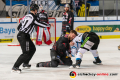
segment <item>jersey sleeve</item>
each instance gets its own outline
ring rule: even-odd
[[[50,24],[48,24],[44,22],[40,22],[37,20],[34,21],[35,25],[36,25],[40,27],[47,28],[45,27],[50,27]]]
[[[74,16],[72,12],[70,12],[69,15],[69,19],[68,24],[69,26],[73,26],[74,18]]]
[[[78,38],[80,37],[76,36],[73,40],[73,41],[75,44],[77,40],[78,42]]]
[[[57,44],[59,44],[58,47],[60,49],[65,50],[69,50],[70,46],[67,38],[63,37],[60,37],[59,43]]]
[[[74,44],[75,45],[71,46],[71,52],[72,56],[76,56],[75,55],[80,47],[81,45],[82,38],[82,34],[80,34],[73,39]]]
[[[82,42],[82,35],[84,34],[80,34],[74,38],[73,41],[74,43],[78,42]]]

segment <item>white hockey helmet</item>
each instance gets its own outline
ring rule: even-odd
[[[70,8],[70,5],[69,4],[65,4],[64,7],[66,7]]]

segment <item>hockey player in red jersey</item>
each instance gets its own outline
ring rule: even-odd
[[[44,62],[40,62],[36,64],[36,67],[57,67],[59,65],[66,65],[71,66],[72,64],[71,56],[72,58],[71,53],[71,51],[70,46],[74,44],[71,42],[77,35],[77,32],[75,30],[71,30],[69,34],[65,34],[61,35],[59,39],[57,41],[52,47],[52,49],[50,49],[50,51],[51,61]]]
[[[69,4],[65,4],[65,9],[64,7],[65,12],[63,12],[63,16],[62,25],[62,34],[66,34],[67,31],[69,34],[70,30],[73,30],[74,21],[74,17],[73,12],[70,11],[70,7]]]
[[[36,45],[42,45],[42,38],[44,38],[44,43],[48,45],[49,45],[53,42],[51,40],[50,27],[44,28],[40,28],[38,25],[37,27],[37,32],[36,41]],[[47,14],[45,11],[44,9],[43,11],[43,7],[41,4],[39,7],[40,12],[39,10],[39,13],[37,15],[37,19],[41,22],[49,23],[48,19]]]

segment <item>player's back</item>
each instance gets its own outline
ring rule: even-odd
[[[61,47],[58,46],[62,45],[64,47],[65,45],[68,50],[69,48],[69,44],[70,40],[68,39],[68,35],[70,34],[64,34],[66,35],[61,35],[61,36],[58,40],[53,46],[54,51],[55,50],[57,50]]]

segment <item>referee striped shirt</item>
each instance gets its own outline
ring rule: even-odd
[[[18,31],[19,31],[30,34],[32,33],[35,27],[35,26],[44,27],[42,28],[50,27],[50,25],[44,22],[41,22],[37,21],[37,18],[34,14],[30,13],[31,14],[27,14],[22,20],[18,26]]]

